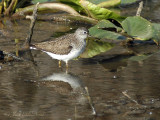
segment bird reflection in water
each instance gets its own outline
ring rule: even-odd
[[[88,88],[84,86],[84,84],[81,79],[77,76],[70,73],[53,73],[53,74],[48,76],[44,78],[42,78],[42,81],[46,83],[47,82],[57,82],[55,83],[59,82],[62,83],[62,89],[60,91],[61,93],[63,88],[66,89],[63,87],[67,87],[67,85],[64,85],[64,83],[71,87],[71,89],[70,89],[73,93],[77,93],[78,95],[78,99],[77,97],[78,102],[82,104],[86,104],[86,102],[89,103],[90,106],[92,110],[92,114],[95,115],[96,113],[95,108],[93,106],[91,99],[89,95]],[[54,88],[55,86],[57,84],[54,84]]]

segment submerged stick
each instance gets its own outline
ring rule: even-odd
[[[138,10],[137,11],[136,16],[140,16],[143,8],[143,2],[142,0],[139,4]]]
[[[122,94],[132,101],[138,105],[139,105],[137,101],[131,98],[127,93],[127,91],[123,91]]]
[[[26,19],[30,19],[31,21],[29,32],[28,37],[27,36],[26,40],[24,44],[24,47],[29,48],[31,41],[33,33],[34,25],[35,27],[35,22],[37,18],[37,14],[39,2],[38,2],[35,7],[33,11],[33,12],[32,16],[26,16]]]

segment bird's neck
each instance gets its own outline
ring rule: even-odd
[[[78,36],[74,36],[76,37],[76,40],[73,41],[74,43],[73,47],[77,48],[81,48],[80,49],[84,46],[86,45],[86,41],[82,38]]]

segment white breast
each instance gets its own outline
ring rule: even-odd
[[[48,54],[48,55],[54,59],[56,59],[61,60],[66,62],[72,59],[77,57],[83,52],[82,49],[72,49],[70,53],[66,55],[60,55],[49,52],[45,51],[42,51]]]

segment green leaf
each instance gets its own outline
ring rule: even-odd
[[[56,1],[60,1],[60,2],[68,5],[75,9],[76,11],[81,12],[84,10],[80,3],[80,0],[58,0]]]
[[[121,0],[88,0],[88,1],[93,3],[94,4],[98,5],[100,7],[113,7],[118,6],[121,2]]]
[[[80,2],[83,7],[87,12],[88,10],[88,13],[91,17],[99,20],[104,19],[114,19],[120,22],[125,19],[124,18],[124,17],[121,16],[107,9],[103,8],[100,7],[94,4],[87,1],[84,1]]]
[[[104,0],[104,2],[99,3],[98,6],[101,7],[106,7],[104,8],[111,7],[115,7],[121,4],[121,0]]]
[[[121,4],[131,4],[137,2],[139,0],[121,0]]]
[[[118,27],[108,20],[102,20],[98,22],[96,26],[98,28],[114,28],[118,31],[122,31],[122,28]]]
[[[103,52],[105,52],[109,50],[114,47],[114,45],[110,43],[106,42],[91,40],[89,40],[88,43],[87,47],[85,51],[85,52],[80,55],[81,58],[90,58],[99,54]]]
[[[35,4],[38,2],[42,3],[45,2],[55,1],[57,0],[32,0],[32,3]]]
[[[88,0],[89,2],[93,2],[92,3],[97,5],[103,2],[109,1],[111,0]]]
[[[153,27],[158,31],[160,31],[160,24],[156,23],[152,23]]]
[[[160,24],[156,23],[152,23],[153,26],[155,30],[155,34],[153,38],[154,42],[158,45],[159,45],[160,39]]]
[[[90,35],[94,37],[100,38],[104,38],[112,40],[125,40],[126,38],[126,37],[114,32],[109,31],[101,29],[99,29],[95,26],[96,27],[91,27],[89,30]]]
[[[137,39],[144,40],[148,40],[152,38],[153,38],[154,34],[154,30],[155,31],[153,26],[152,23],[151,23],[147,20],[139,16],[136,16],[132,17],[128,17],[122,22],[122,26],[125,32],[129,33],[127,34]]]
[[[75,9],[76,10],[80,12],[82,11],[86,13],[89,16],[95,19],[101,20],[102,19],[112,19],[116,20],[120,22],[124,20],[126,18],[124,17],[123,17],[118,14],[114,13],[114,12],[104,8],[102,8],[88,1],[84,0],[59,0],[59,1],[69,5]]]

